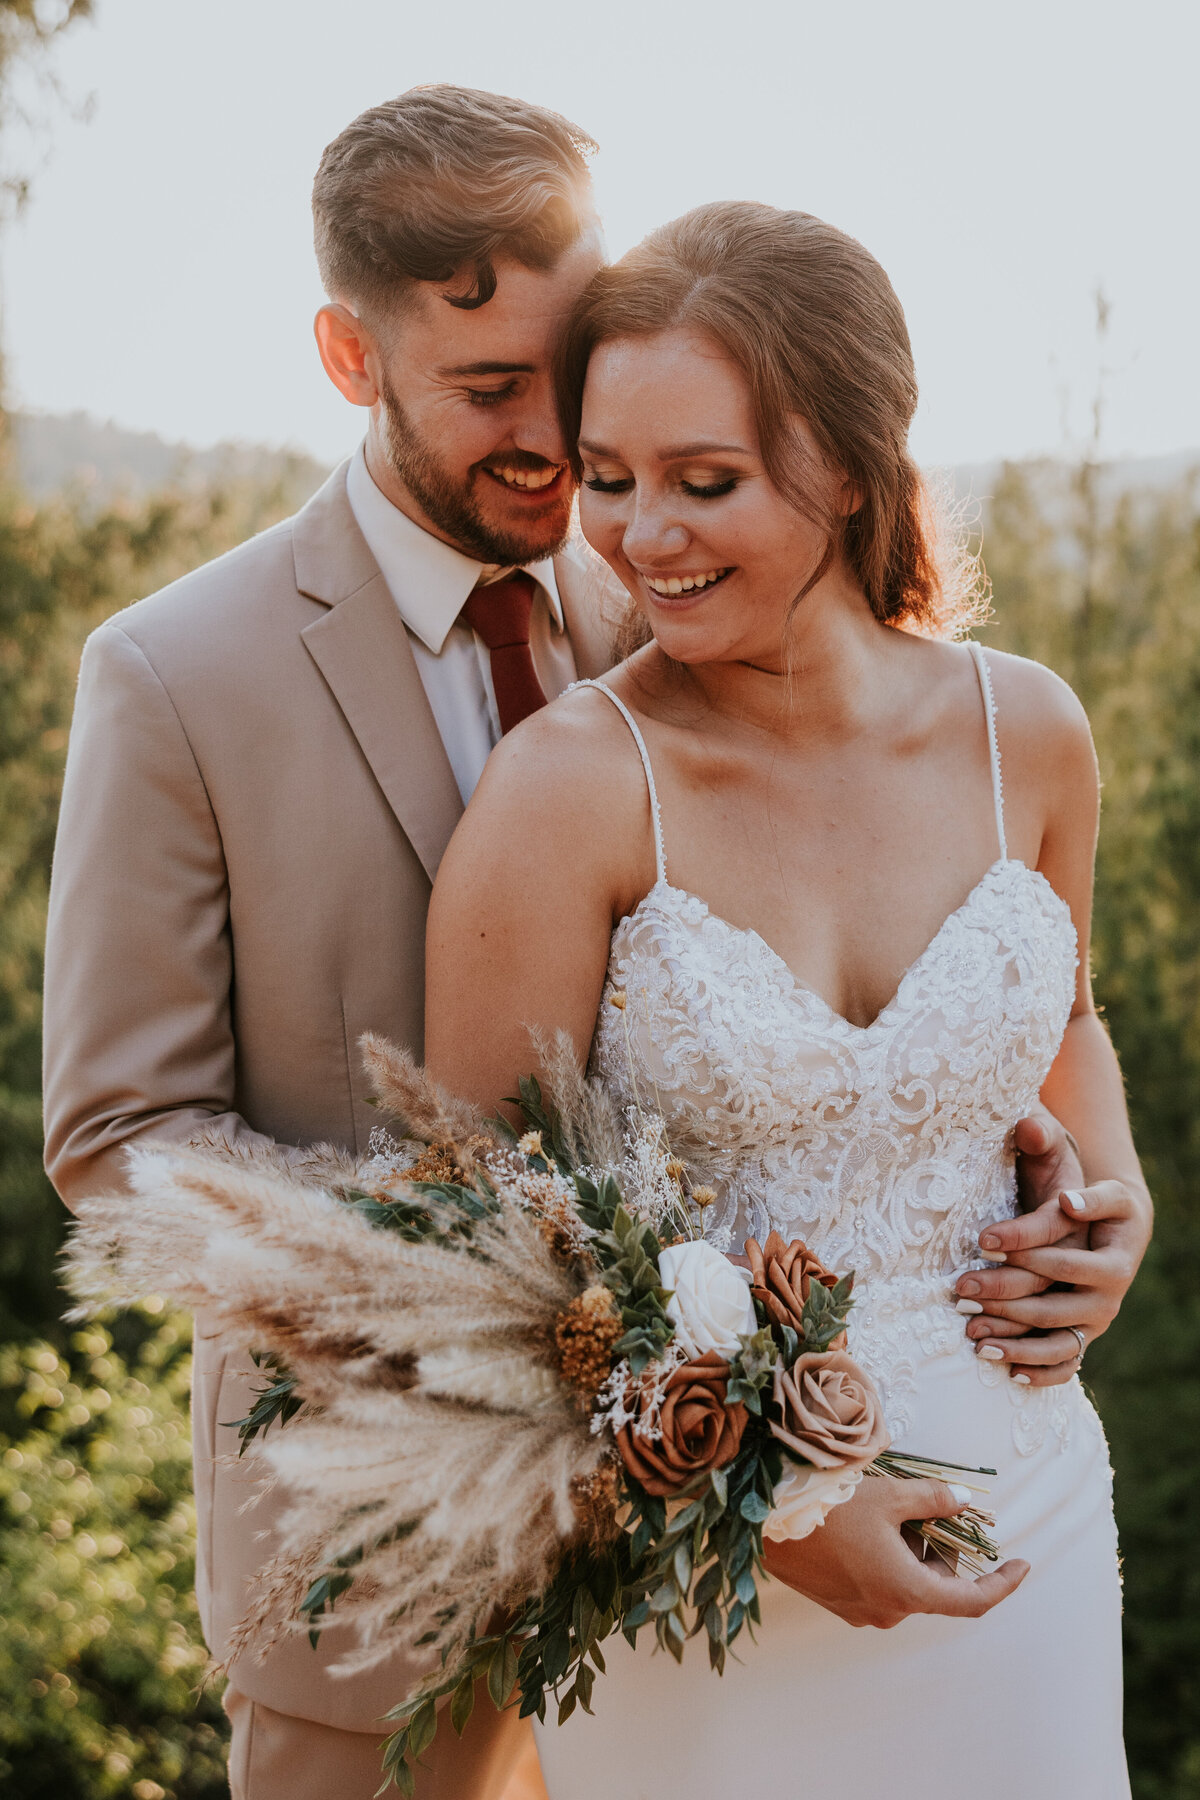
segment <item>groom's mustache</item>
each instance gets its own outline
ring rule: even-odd
[[[562,463],[552,462],[536,454],[515,449],[506,449],[491,454],[474,465],[475,470],[494,470],[503,469],[526,474],[539,474],[555,473],[563,467]]]

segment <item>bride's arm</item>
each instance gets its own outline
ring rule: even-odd
[[[568,696],[529,720],[498,745],[441,864],[430,907],[426,960],[426,1061],[446,1087],[491,1109],[515,1091],[517,1077],[537,1067],[531,1033],[567,1032],[581,1060],[586,1059],[599,1009],[613,924],[653,884],[654,863],[648,800],[637,752],[622,720],[601,695],[582,693]]]
[[[972,1321],[969,1334],[980,1343],[996,1344],[1014,1370],[1036,1386],[1069,1380],[1077,1365],[1079,1344],[1069,1327],[1081,1329],[1088,1344],[1109,1327],[1139,1266],[1151,1233],[1152,1208],[1132,1140],[1118,1060],[1092,998],[1089,962],[1093,870],[1099,811],[1098,773],[1086,716],[1073,695],[1045,671],[1004,657],[998,695],[1017,715],[1004,749],[1013,744],[1017,781],[1006,783],[1010,796],[1022,792],[1041,804],[1043,820],[1037,868],[1069,906],[1078,937],[1079,961],[1074,1005],[1060,1050],[1042,1090],[1042,1101],[1077,1141],[1086,1185],[1076,1193],[1083,1206],[1076,1209],[1069,1199],[983,1233],[983,1249],[1004,1252],[1006,1267],[961,1280],[959,1294],[985,1301],[988,1315]],[[1017,1298],[1005,1293],[1022,1283],[1021,1271],[1070,1287]],[[1055,1242],[1069,1228],[1069,1224],[1090,1223],[1090,1247],[1072,1248]],[[1006,1337],[1005,1322],[1013,1332],[1036,1328],[1044,1336]]]

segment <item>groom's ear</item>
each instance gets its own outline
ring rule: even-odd
[[[360,318],[345,304],[330,302],[320,308],[314,320],[314,331],[321,360],[327,374],[342,395],[355,406],[373,407],[380,397],[376,382],[370,371],[369,362],[374,360],[375,347],[373,339]]]

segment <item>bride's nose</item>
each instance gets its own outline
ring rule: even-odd
[[[652,504],[636,506],[623,534],[622,545],[627,558],[633,564],[643,566],[686,550],[690,542],[690,532],[663,508]]]

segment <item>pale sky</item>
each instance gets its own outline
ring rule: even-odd
[[[611,251],[618,255],[653,225],[709,198],[753,198],[814,212],[859,237],[887,267],[907,311],[923,394],[913,447],[926,464],[1059,450],[1085,435],[1099,368],[1092,293],[1102,283],[1112,307],[1104,446],[1109,454],[1152,454],[1200,445],[1200,107],[1200,7],[1192,0],[825,0],[618,0],[560,6],[453,0],[97,0],[96,23],[74,27],[55,52],[55,68],[72,103],[94,99],[89,123],[58,109],[38,149],[14,136],[8,154],[35,167],[33,200],[2,246],[9,399],[31,408],[85,411],[202,446],[225,437],[298,446],[331,461],[358,441],[362,419],[325,381],[311,338],[311,317],[321,298],[311,252],[309,185],[322,148],[357,112],[416,83],[442,79],[524,96],[561,110],[601,142],[595,172]]]

